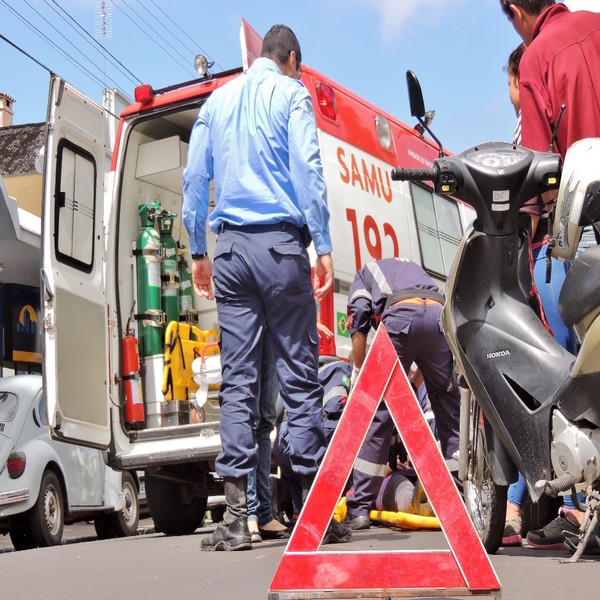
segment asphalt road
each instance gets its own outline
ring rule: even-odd
[[[129,600],[203,599],[218,600],[266,600],[269,596],[269,587],[285,548],[285,542],[271,541],[258,544],[249,552],[225,553],[199,552],[200,540],[212,528],[206,527],[189,536],[171,537],[153,533],[151,520],[145,520],[140,524],[144,535],[114,540],[96,541],[93,526],[82,524],[67,527],[64,543],[58,547],[15,552],[5,538],[0,538],[0,586],[2,598],[17,598],[21,600],[103,600],[116,597]],[[600,578],[600,559],[587,559],[575,564],[561,564],[561,560],[570,556],[564,551],[542,552],[526,547],[502,549],[490,559],[502,586],[502,600],[588,600],[597,597]],[[323,546],[320,551],[352,551],[444,549],[448,547],[442,533],[429,531],[410,532],[377,527],[355,533],[352,543],[341,546]],[[434,598],[435,594],[428,592],[419,598]],[[402,560],[410,560],[410,555],[404,555]]]

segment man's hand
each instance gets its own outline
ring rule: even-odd
[[[214,296],[212,286],[212,260],[208,257],[205,257],[193,260],[192,265],[192,276],[193,286],[196,294],[209,300],[213,300]]]
[[[317,329],[319,337],[324,339],[327,340],[331,339],[334,335],[333,332],[319,321],[317,323]]]
[[[322,300],[333,287],[333,282],[334,274],[332,258],[330,253],[318,256],[315,262],[313,287],[315,291],[315,297],[318,301]],[[318,288],[320,279],[324,281],[322,287]]]

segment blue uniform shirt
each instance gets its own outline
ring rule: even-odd
[[[222,223],[245,225],[287,222],[300,226],[308,225],[318,256],[332,251],[329,229],[329,215],[315,120],[310,94],[301,82],[283,75],[274,61],[259,57],[248,71],[214,92],[202,107],[192,132],[187,165],[183,177],[183,220],[190,237],[190,250],[192,254],[206,252],[206,222],[208,210],[210,179],[215,179],[216,207],[209,220],[210,228],[217,233]]]

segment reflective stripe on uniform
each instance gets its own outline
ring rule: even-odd
[[[385,276],[378,263],[374,262],[366,264],[366,268],[370,271],[382,294],[386,296],[391,295],[393,291],[387,281]]]
[[[357,457],[354,464],[354,469],[361,472],[367,475],[378,477],[385,477],[388,468],[387,464],[376,464],[366,460]]]
[[[346,387],[342,385],[338,385],[330,389],[326,395],[325,393],[323,400],[323,404],[325,405],[329,399],[337,396],[341,396],[346,397],[348,392]]]
[[[360,288],[362,289],[357,289],[352,295],[348,302],[348,305],[351,305],[356,299],[360,298],[364,298],[370,301],[372,301],[372,296],[370,292],[365,288]]]

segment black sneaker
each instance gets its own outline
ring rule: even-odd
[[[252,549],[251,537],[246,518],[239,517],[228,525],[224,522],[219,523],[213,534],[201,540],[201,551],[239,551]]]
[[[571,522],[561,509],[558,517],[539,530],[532,530],[527,533],[526,538],[529,545],[535,549],[552,550],[563,550],[565,538],[563,532],[575,535],[579,535],[579,525]]]
[[[365,530],[370,528],[370,519],[368,515],[364,515],[347,515],[345,519],[341,522],[353,530]]]
[[[349,542],[352,537],[352,530],[347,526],[345,524],[339,523],[334,519],[332,519],[325,534],[322,544],[344,543]]]

